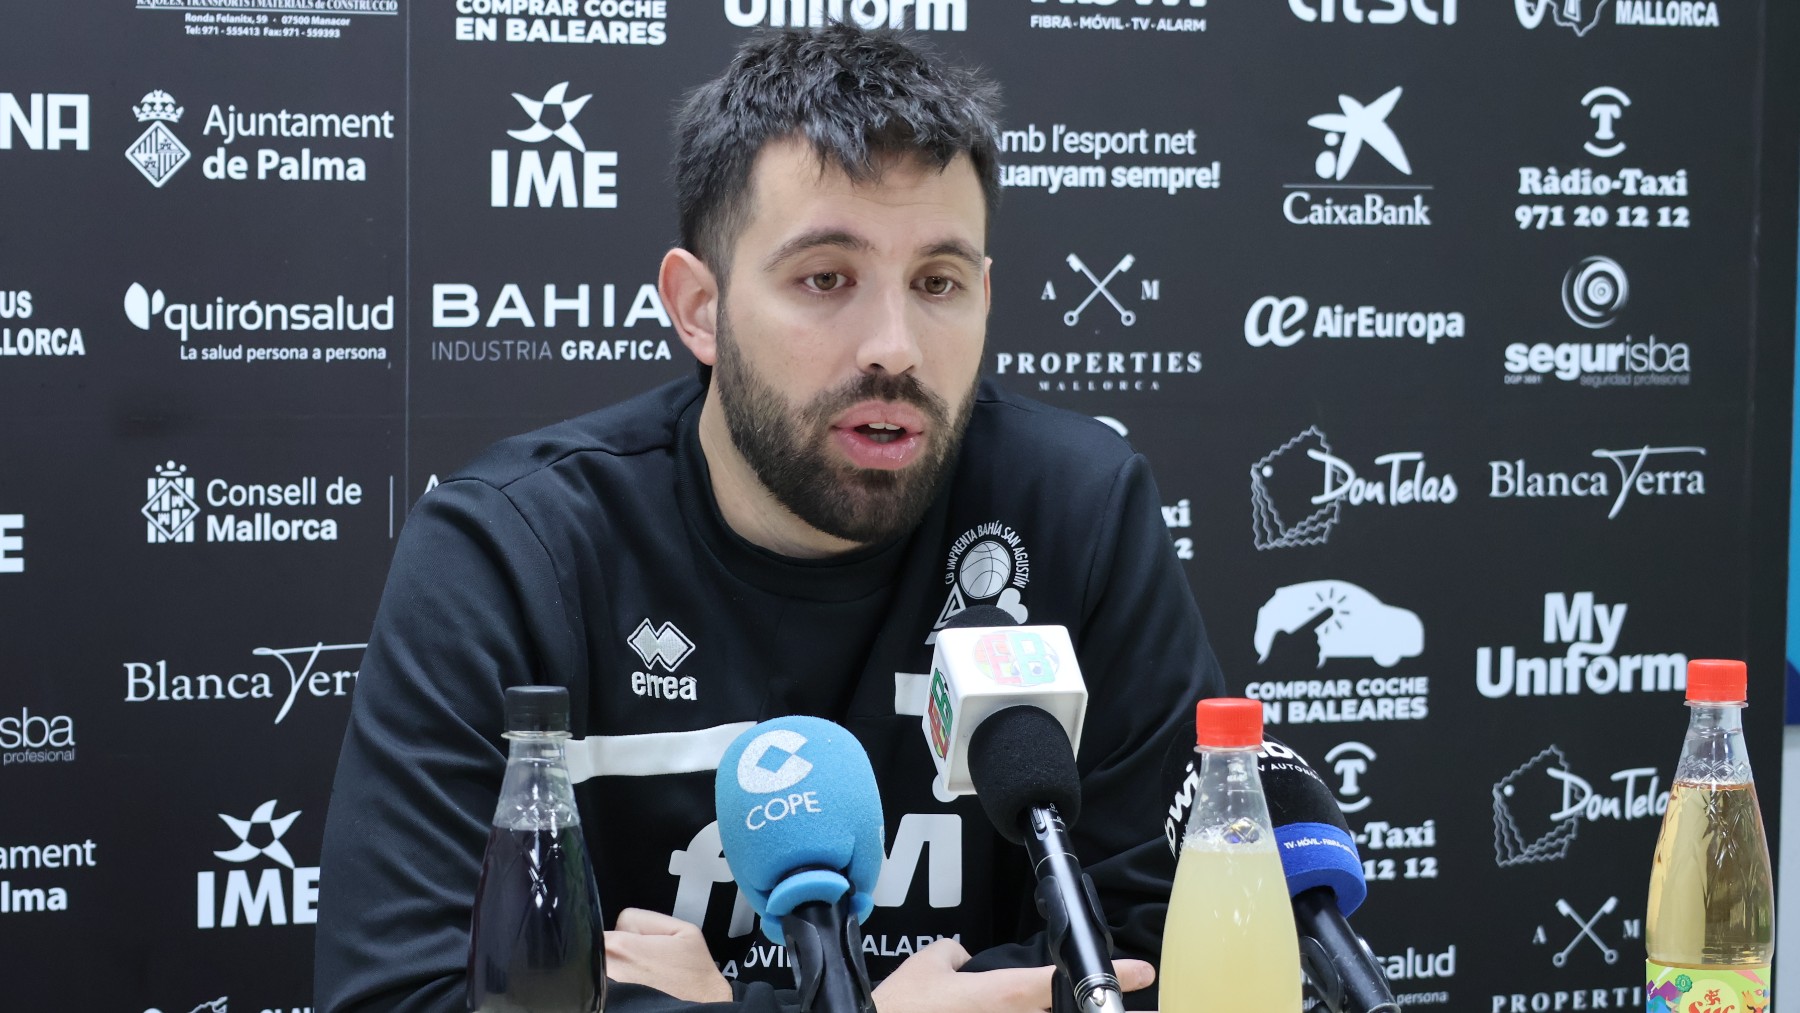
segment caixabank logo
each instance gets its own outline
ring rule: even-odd
[[[146,482],[147,496],[137,511],[146,522],[146,537],[149,544],[187,544],[196,543],[266,544],[334,542],[340,539],[341,526],[369,511],[363,484],[341,475],[329,476],[310,474],[263,482],[247,482],[225,477],[197,478],[185,465],[171,460],[155,467]]]
[[[0,91],[0,152],[88,151],[91,142],[90,95],[75,93],[21,93]]]
[[[1566,29],[1578,37],[1588,36],[1597,26],[1604,24],[1635,27],[1716,28],[1721,26],[1719,4],[1713,0],[1513,0],[1520,25],[1527,29],[1537,29],[1541,26]]]
[[[124,152],[128,161],[154,187],[163,189],[196,154],[180,135],[199,119],[199,131],[188,135],[201,149],[201,176],[210,181],[282,184],[356,184],[368,181],[370,159],[380,161],[398,152],[395,114],[390,110],[331,110],[243,107],[231,102],[211,103],[202,114],[194,115],[169,92],[154,88],[129,110],[139,123],[147,125]]]
[[[302,813],[298,810],[277,816],[278,800],[270,799],[261,803],[244,819],[223,812],[216,815],[227,830],[207,837],[223,843],[235,837],[235,844],[211,852],[224,865],[196,872],[196,927],[205,930],[316,924],[320,871],[318,866],[300,866],[283,840]]]
[[[1405,87],[1395,86],[1369,100],[1347,93],[1337,94],[1337,111],[1317,113],[1305,119],[1305,125],[1321,133],[1324,149],[1314,157],[1312,181],[1286,183],[1279,210],[1284,220],[1293,225],[1311,227],[1429,227],[1432,223],[1432,208],[1426,199],[1435,188],[1419,179],[1394,124]]]

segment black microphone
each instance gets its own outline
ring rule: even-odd
[[[988,716],[972,733],[968,757],[969,772],[984,810],[1003,837],[1026,848],[1038,881],[1035,896],[1038,912],[1046,919],[1048,948],[1057,970],[1053,1001],[1059,1011],[1072,1001],[1073,1013],[1124,1013],[1122,991],[1110,960],[1112,944],[1093,881],[1083,870],[1069,842],[1065,823],[1078,819],[1081,805],[1080,782],[1068,738],[1058,720],[1035,706],[1007,707]]]
[[[1342,811],[1321,776],[1295,751],[1267,735],[1258,756],[1258,769],[1290,893],[1300,939],[1302,964],[1309,986],[1332,1013],[1400,1013],[1382,968],[1365,941],[1350,926],[1346,917],[1357,909],[1368,894],[1361,861]],[[1172,850],[1177,850],[1199,779],[1189,751],[1173,747],[1167,771],[1180,773],[1165,827]],[[1185,770],[1177,763],[1185,755]]]

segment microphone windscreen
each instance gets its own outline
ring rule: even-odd
[[[1291,896],[1320,885],[1333,890],[1341,913],[1348,917],[1366,899],[1367,888],[1360,856],[1347,823],[1333,793],[1320,776],[1297,752],[1273,739],[1266,739],[1259,757],[1259,770]]]
[[[1072,746],[1060,722],[1041,708],[1026,705],[1008,707],[989,715],[971,734],[967,766],[979,800],[1001,836],[1015,844],[1023,844],[1028,811],[1035,806],[1055,805],[1066,824],[1072,825],[1080,818],[1081,787]]]
[[[773,941],[781,943],[780,919],[808,900],[833,902],[848,892],[853,914],[861,922],[873,908],[873,893],[884,858],[884,828],[879,789],[866,751],[850,732],[833,722],[814,717],[790,716],[763,722],[745,731],[726,749],[715,776],[715,799],[722,848],[732,875],[763,922],[764,933]]]
[[[1015,626],[1019,625],[1018,620],[1009,613],[995,606],[987,605],[975,605],[958,612],[946,622],[944,628],[951,629],[1000,627]]]

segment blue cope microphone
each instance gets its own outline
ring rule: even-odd
[[[760,918],[764,935],[787,946],[803,1013],[874,1013],[872,990],[862,956],[860,924],[873,909],[873,893],[884,859],[884,825],[878,788],[867,753],[851,733],[831,721],[813,717],[793,716],[764,721],[745,731],[725,751],[715,777],[715,799],[722,850],[734,878]]]

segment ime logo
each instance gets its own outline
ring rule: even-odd
[[[528,127],[506,131],[509,137],[530,145],[554,139],[566,147],[552,146],[547,164],[542,149],[535,148],[519,151],[515,172],[512,150],[495,149],[490,152],[490,206],[497,208],[549,207],[610,209],[618,207],[617,180],[617,151],[590,151],[574,123],[593,95],[568,98],[569,81],[555,84],[538,100],[516,92],[512,96],[532,121]],[[577,186],[574,153],[581,153],[581,180]]]
[[[217,813],[238,840],[237,846],[213,853],[215,857],[228,862],[246,864],[264,857],[282,868],[265,868],[254,881],[245,867],[226,871],[223,898],[218,897],[218,872],[201,870],[197,875],[197,927],[201,929],[232,928],[242,923],[247,926],[276,925],[309,925],[317,922],[319,867],[300,867],[281,840],[301,814],[298,810],[279,817],[275,816],[277,801],[271,798],[258,806],[247,820]],[[284,881],[282,869],[290,873]]]

